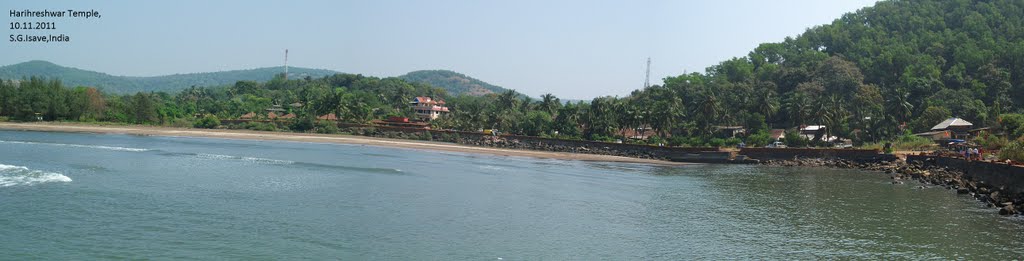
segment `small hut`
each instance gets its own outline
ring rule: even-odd
[[[955,139],[967,139],[971,136],[969,131],[973,126],[973,124],[967,121],[960,118],[950,118],[930,128],[932,132],[943,132],[948,131],[951,137]]]

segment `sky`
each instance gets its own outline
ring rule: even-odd
[[[0,66],[42,59],[66,66],[124,76],[150,76],[282,66],[285,48],[289,50],[289,66],[325,69],[381,77],[398,76],[411,71],[438,69],[451,70],[532,96],[550,93],[562,98],[583,99],[609,95],[622,97],[643,86],[648,56],[651,60],[651,84],[660,84],[665,77],[701,71],[724,60],[745,55],[761,43],[782,41],[786,36],[796,36],[811,27],[829,23],[847,13],[875,4],[876,0],[819,0],[621,1],[583,0],[549,1],[530,0],[502,1],[441,0],[435,1],[178,1],[20,1],[4,3],[9,10],[97,10],[102,17],[97,19],[67,18],[15,18],[7,16],[8,22],[53,21],[58,28],[41,33],[69,35],[70,43],[22,43],[5,41],[0,49]],[[12,30],[5,26],[10,34],[37,33],[41,31]]]

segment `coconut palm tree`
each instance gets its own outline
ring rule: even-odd
[[[551,93],[548,93],[541,96],[541,101],[539,106],[541,110],[549,113],[550,115],[555,116],[561,106],[562,106],[560,100]]]

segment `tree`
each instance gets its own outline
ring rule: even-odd
[[[697,120],[697,126],[702,135],[710,135],[713,130],[713,126],[717,121],[720,116],[721,106],[716,96],[712,91],[708,90],[698,102],[698,103],[693,114]]]
[[[155,123],[158,121],[156,106],[155,106],[153,101],[149,94],[140,92],[131,97],[131,109],[133,118],[133,122],[138,124]]]
[[[562,106],[561,101],[556,97],[550,93],[548,93],[541,96],[541,101],[539,105],[539,108],[544,111],[551,115],[555,115]]]
[[[526,116],[526,121],[523,127],[524,134],[531,136],[540,136],[548,134],[553,121],[550,114],[544,111],[530,111]]]
[[[808,96],[804,92],[796,91],[790,94],[785,101],[784,108],[788,113],[789,120],[793,126],[800,126],[805,124],[810,115],[810,102]]]
[[[887,98],[886,103],[886,108],[888,115],[898,123],[905,123],[911,115],[914,106],[909,102],[909,92],[904,89],[899,89],[899,88],[892,91]]]
[[[593,99],[588,110],[587,121],[589,124],[587,130],[587,136],[591,138],[602,137],[609,137],[614,135],[618,131],[619,127],[616,115],[620,108],[618,99],[606,96]]]
[[[206,115],[202,118],[198,120],[193,124],[195,128],[205,128],[210,129],[217,128],[221,123],[219,119],[214,115],[210,114]]]
[[[581,120],[585,114],[583,108],[579,104],[569,103],[558,111],[557,115],[554,120],[554,130],[558,131],[559,135],[571,137],[579,137],[582,135],[581,126]]]
[[[923,132],[929,131],[931,127],[951,117],[952,115],[951,111],[945,107],[935,106],[930,106],[924,110],[924,111],[918,118],[914,120],[911,126],[913,131],[918,133]]]

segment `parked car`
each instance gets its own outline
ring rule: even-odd
[[[786,148],[786,146],[783,142],[779,141],[776,141],[766,146],[766,148]]]

